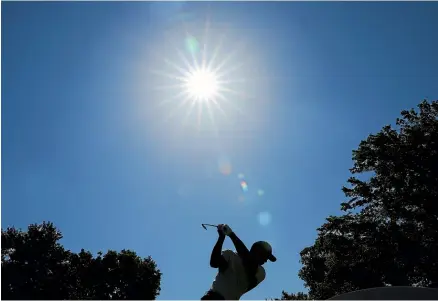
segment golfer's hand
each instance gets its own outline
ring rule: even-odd
[[[221,233],[222,231],[223,235],[224,235],[228,236],[233,233],[232,229],[229,226],[225,224],[222,224],[218,225],[218,232]]]
[[[223,230],[223,226],[224,225],[220,224],[217,226],[217,230],[220,238],[224,238],[226,235]]]

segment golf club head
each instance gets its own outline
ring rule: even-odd
[[[201,224],[204,229],[207,230],[207,227],[205,226],[213,227],[217,228],[218,226],[217,225],[207,224]]]

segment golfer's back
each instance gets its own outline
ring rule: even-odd
[[[239,255],[234,252],[230,250],[224,250],[222,255],[228,263],[228,266],[226,270],[218,273],[212,285],[212,290],[218,293],[223,296],[227,300],[239,300],[242,295],[248,290],[249,282],[245,270],[243,263]],[[257,279],[257,284],[264,280],[265,276],[265,271],[263,267],[259,266],[256,277]]]

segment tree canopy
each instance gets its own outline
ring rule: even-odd
[[[438,101],[429,102],[425,100],[418,105],[418,110],[402,111],[394,126],[386,125],[376,134],[369,135],[367,139],[360,142],[359,147],[353,151],[353,166],[350,170],[352,176],[347,180],[348,185],[342,188],[347,200],[341,204],[341,210],[345,212],[342,216],[329,216],[326,221],[318,230],[318,235],[313,245],[305,248],[300,253],[303,266],[298,274],[309,290],[309,295],[291,294],[283,293],[283,298],[293,300],[298,296],[305,298],[326,299],[346,292],[373,287],[405,285],[409,286],[438,287],[438,264],[436,257],[438,250]]]
[[[1,238],[2,248],[1,252],[2,260],[2,298],[11,300],[20,299],[113,299],[149,300],[155,299],[160,291],[161,274],[151,257],[141,258],[133,251],[125,250],[118,252],[109,250],[106,254],[99,252],[96,258],[89,252],[82,249],[78,254],[65,249],[58,241],[64,236],[51,222],[39,224],[31,224],[25,232],[13,228],[2,229]]]
[[[282,295],[280,299],[273,299],[276,300],[310,300],[310,298],[308,294],[301,292],[295,293],[297,294],[292,293],[288,293],[284,291],[282,291]]]

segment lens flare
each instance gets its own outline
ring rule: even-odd
[[[264,190],[260,189],[257,191],[257,193],[260,197],[264,195],[265,191],[264,193]]]
[[[248,186],[246,181],[241,181],[241,182],[240,184],[243,191],[246,192],[248,191]]]
[[[199,43],[195,37],[188,37],[187,39],[186,37],[185,43],[187,51],[188,51],[193,54],[197,53],[199,50]]]
[[[218,162],[218,166],[220,173],[227,176],[231,174],[232,172],[232,166],[230,162],[227,158],[223,157],[221,158],[220,158]]]
[[[258,216],[259,223],[263,226],[268,226],[266,225],[270,224],[272,218],[270,213],[268,212],[260,212]]]

